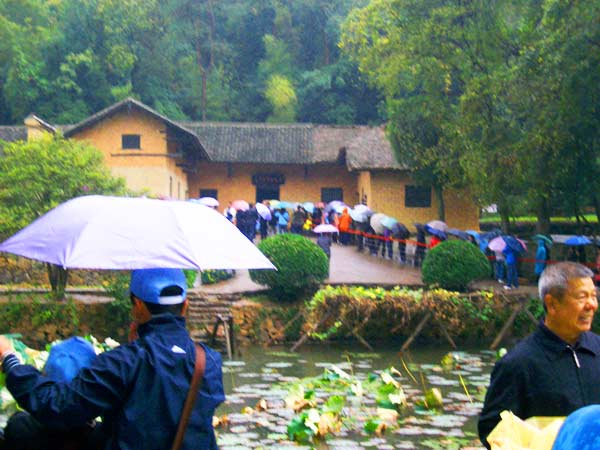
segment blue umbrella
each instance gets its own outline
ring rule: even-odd
[[[392,230],[394,225],[398,223],[398,222],[399,221],[394,218],[387,216],[383,219],[382,218],[381,225],[390,230]]]
[[[564,241],[564,244],[572,246],[587,245],[592,243],[592,241],[586,237],[581,235],[577,236],[573,236]]]
[[[445,232],[441,230],[439,230],[435,228],[428,228],[426,224],[425,228],[428,233],[441,239],[447,239],[447,236]]]
[[[391,230],[392,234],[396,237],[400,239],[405,239],[409,237],[410,233],[406,226],[401,223],[397,222],[392,226]]]
[[[469,240],[469,235],[467,232],[454,228],[449,228],[447,231],[448,234],[455,236],[462,240]]]
[[[518,239],[513,236],[507,235],[501,235],[502,238],[508,247],[512,250],[517,253],[521,253],[526,250],[526,248],[522,242]]]

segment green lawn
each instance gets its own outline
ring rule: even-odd
[[[501,220],[499,214],[486,214],[480,218],[480,223],[499,223]],[[515,217],[510,217],[510,222],[537,222],[537,217],[533,216],[519,216]],[[559,216],[551,218],[551,222],[569,222],[576,223],[575,217],[564,217]],[[588,222],[593,223],[598,223],[598,217],[594,214],[586,214],[584,217]]]

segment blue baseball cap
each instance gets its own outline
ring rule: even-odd
[[[132,271],[130,285],[130,292],[138,298],[145,302],[154,304],[169,305],[180,304],[185,300],[187,284],[184,272],[180,269],[162,269],[141,269]],[[179,287],[183,293],[176,295],[161,296],[161,291],[166,288],[171,286]]]
[[[44,368],[46,375],[62,382],[70,382],[82,368],[90,366],[92,362],[96,357],[95,351],[92,345],[84,339],[76,336],[68,339],[52,346],[50,350],[48,358]]]

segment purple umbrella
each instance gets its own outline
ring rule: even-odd
[[[57,265],[65,268],[126,270],[148,268],[228,269],[275,268],[268,259],[228,220],[214,209],[191,202],[100,196],[84,196],[65,202],[36,220],[0,245],[0,251],[7,252]]]

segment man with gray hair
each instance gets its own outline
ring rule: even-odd
[[[483,444],[489,448],[487,437],[500,420],[500,411],[509,410],[522,419],[534,416],[565,416],[583,406],[600,403],[600,337],[590,331],[595,313],[598,307],[597,293],[593,281],[593,272],[581,264],[570,262],[562,262],[546,267],[539,280],[539,295],[546,313],[535,332],[520,342],[500,360],[495,365],[478,424],[479,435]]]

